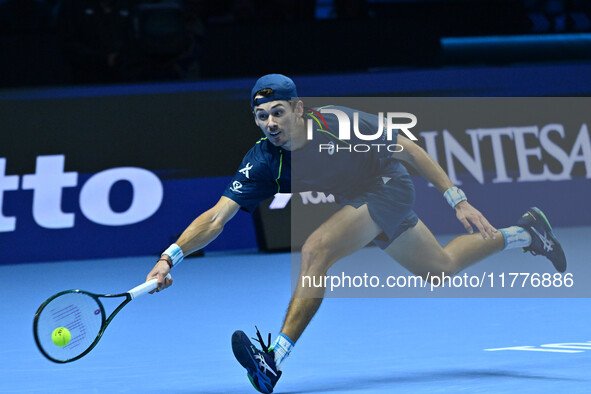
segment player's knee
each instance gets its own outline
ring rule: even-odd
[[[444,251],[441,256],[439,262],[440,272],[434,274],[442,275],[447,276],[452,276],[456,275],[459,271],[458,264],[454,260],[448,253]]]
[[[304,244],[302,248],[302,264],[301,268],[302,274],[321,274],[327,271],[327,270],[330,265],[330,251],[326,244],[320,238],[309,238]]]
[[[451,277],[457,274],[459,271],[458,265],[456,263],[450,255],[444,251],[442,254],[435,259],[432,260],[432,264],[428,267],[426,267],[418,273],[425,281],[433,283],[431,279],[439,277]]]
[[[420,275],[424,281],[432,284],[436,286],[440,286],[444,281],[449,280],[455,276],[459,272],[450,270],[440,270],[442,271],[420,273]]]

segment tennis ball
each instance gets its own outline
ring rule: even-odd
[[[63,327],[58,327],[53,331],[52,336],[52,340],[54,344],[60,347],[66,346],[70,341],[71,339],[71,334],[69,330],[67,328]]]

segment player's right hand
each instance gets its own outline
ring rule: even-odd
[[[166,278],[170,271],[170,266],[164,258],[160,258],[156,263],[156,264],[147,276],[146,281],[156,278],[157,280],[157,288],[149,293],[152,294],[155,292],[158,292],[172,285],[174,279],[170,278]]]

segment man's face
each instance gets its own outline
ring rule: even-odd
[[[287,150],[292,150],[294,137],[298,140],[300,139],[298,135],[301,131],[297,121],[301,119],[302,106],[301,101],[297,103],[294,110],[288,101],[281,100],[269,102],[256,106],[254,110],[255,118],[255,122],[261,129],[268,138],[271,143],[276,146],[281,147]]]

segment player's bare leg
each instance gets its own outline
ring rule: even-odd
[[[324,277],[332,264],[344,257],[365,246],[382,231],[379,227],[371,218],[366,204],[356,209],[350,206],[346,206],[336,213],[311,234],[302,248],[302,260],[300,276],[295,292],[291,299],[281,332],[287,336],[295,343],[299,338],[321,304],[325,291],[325,287],[310,287],[302,285],[302,276],[319,277],[315,283],[320,283],[320,279]]]
[[[504,239],[501,232],[497,232],[494,239],[484,239],[480,233],[462,235],[453,239],[448,245],[443,248],[420,219],[416,226],[407,230],[396,239],[385,251],[398,262],[414,274],[426,277],[427,273],[434,275],[440,275],[444,273],[450,276],[491,255],[504,249]]]
[[[271,393],[281,374],[281,364],[289,354],[292,348],[318,309],[324,296],[325,288],[307,287],[302,286],[302,282],[298,279],[298,285],[290,303],[281,332],[272,345],[265,344],[263,339],[257,329],[257,334],[262,350],[258,350],[243,331],[237,330],[232,337],[232,348],[235,356],[240,363],[247,371],[247,375],[256,389],[262,392]],[[310,235],[302,249],[302,260],[300,276],[324,276],[331,265],[339,259],[365,246],[381,232],[379,226],[372,220],[366,205],[356,208],[349,206],[343,207]]]

